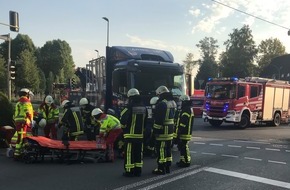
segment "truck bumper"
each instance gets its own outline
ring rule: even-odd
[[[236,112],[229,112],[225,117],[211,116],[209,115],[205,112],[203,112],[202,117],[206,123],[209,120],[221,120],[225,122],[234,123],[240,122],[240,114]]]

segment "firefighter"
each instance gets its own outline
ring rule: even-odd
[[[34,110],[33,112],[33,107],[30,100],[34,95],[30,90],[26,88],[22,88],[19,92],[18,94],[20,98],[19,99],[15,106],[15,110],[14,117],[16,128],[15,136],[17,136],[16,144],[15,149],[14,156],[15,160],[19,159],[21,155],[21,150],[23,146],[23,139],[27,136],[31,136],[32,134],[32,124],[33,116]]]
[[[171,143],[172,143],[174,126],[174,116],[176,108],[176,104],[171,93],[166,86],[161,86],[156,89],[156,94],[158,95],[159,99],[155,109],[154,120],[153,130],[153,134],[155,137],[155,148],[157,155],[157,161],[158,167],[151,172],[154,174],[163,175],[170,172],[170,168],[172,160]]]
[[[191,157],[188,144],[191,139],[192,129],[194,121],[194,114],[190,99],[190,97],[186,95],[182,95],[179,99],[180,99],[182,103],[180,112],[178,117],[177,126],[177,133],[178,145],[180,152],[180,161],[176,163],[178,167],[186,167],[190,166],[191,161]]]
[[[141,176],[142,169],[143,165],[143,158],[142,154],[143,144],[143,132],[146,124],[147,114],[148,116],[146,107],[143,103],[139,91],[135,88],[133,88],[128,91],[127,95],[129,99],[129,102],[127,106],[121,113],[120,121],[123,130],[124,142],[125,142],[124,147],[124,153],[125,151],[124,160],[124,167],[125,171],[123,174],[124,176],[129,177],[137,176],[137,177]]]
[[[64,109],[64,113],[62,118],[59,124],[59,128],[61,126],[63,126],[63,131],[62,140],[64,145],[67,146],[69,145],[69,140],[73,141],[77,141],[79,137],[80,136],[84,134],[83,129],[83,124],[82,120],[81,113],[80,109],[74,105],[68,100],[64,100],[61,105]]]
[[[45,119],[46,120],[46,124],[44,128],[43,127],[44,135],[45,137],[53,139],[57,139],[57,127],[59,119],[59,108],[54,104],[54,100],[52,96],[48,95],[47,95],[44,100],[44,101],[39,107],[37,112],[38,114],[36,118],[36,122],[39,126],[39,121],[40,123],[41,119]]]
[[[152,97],[150,100],[151,109],[151,113],[148,113],[148,117],[145,129],[144,136],[144,150],[143,155],[148,155],[152,157],[152,158],[155,157],[155,151],[154,146],[155,142],[155,138],[153,134],[153,130],[154,118],[154,114],[156,105],[159,98],[156,96],[157,97]]]
[[[122,131],[119,119],[109,114],[105,114],[100,108],[95,108],[92,112],[92,116],[96,122],[98,122],[100,125],[100,129],[98,138],[104,138],[107,145],[107,149],[108,149],[106,157],[106,161],[113,161],[114,159],[114,144],[116,140],[122,133]]]
[[[98,129],[91,115],[92,111],[95,107],[88,102],[90,101],[86,98],[81,98],[79,102],[79,103],[81,110],[83,120],[84,124],[84,131],[87,137],[87,140],[93,141],[91,140],[96,140],[96,136]]]

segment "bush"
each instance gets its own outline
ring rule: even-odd
[[[6,95],[4,93],[0,92],[0,122],[0,126],[4,126],[8,125],[15,128],[14,120],[13,117],[14,113],[14,109],[12,104],[8,99]]]

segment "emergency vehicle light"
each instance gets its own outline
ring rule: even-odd
[[[236,81],[240,80],[236,77],[224,77],[220,78],[208,78],[208,81]]]

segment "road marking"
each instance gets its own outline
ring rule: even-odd
[[[196,174],[205,170],[207,168],[202,168],[194,170],[193,171],[178,175],[169,179],[165,180],[162,181],[145,187],[138,189],[139,190],[148,190],[156,188],[161,186],[172,182],[175,181],[179,180],[192,175]]]
[[[265,142],[251,141],[235,140],[234,141],[236,142],[249,143],[264,144],[269,144],[271,143]]]
[[[236,145],[228,145],[228,147],[239,148],[243,147],[242,146]]]
[[[252,175],[236,172],[226,170],[215,168],[208,167],[210,168],[205,168],[204,171],[206,171],[210,172],[224,175],[234,177],[248,180],[270,185],[290,189],[290,183],[285,182],[276,180],[274,180],[267,178],[260,177]]]
[[[211,153],[203,152],[200,154],[209,155],[217,155],[215,153]]]
[[[222,154],[221,156],[234,158],[238,158],[240,156],[230,155],[226,154]]]
[[[194,144],[205,144],[207,143],[201,142],[194,142]]]
[[[189,171],[190,170],[196,171],[192,169],[195,169],[200,166],[196,165],[193,165],[189,167],[188,168],[184,168],[172,171],[170,174],[162,175],[161,175],[144,180],[130,184],[114,189],[115,190],[126,190],[138,187],[139,186],[144,185],[148,183],[151,183],[158,180],[163,180],[161,179],[169,177],[175,175],[176,175],[180,173],[185,173]]]
[[[285,165],[286,163],[287,162],[282,162],[278,161],[268,160],[269,164],[270,163],[282,164]]]
[[[223,146],[223,144],[219,144],[211,143],[208,145],[217,146]]]
[[[290,150],[285,150],[286,152],[290,152]]]
[[[259,147],[247,147],[245,148],[252,149],[257,149],[257,150],[261,148]]]
[[[274,151],[280,151],[280,149],[275,149],[269,148],[265,148],[265,150]]]
[[[244,159],[258,161],[262,161],[262,159],[255,158],[249,157],[244,157]]]

